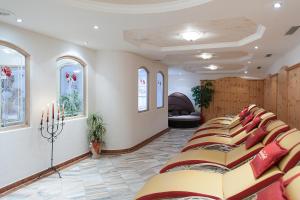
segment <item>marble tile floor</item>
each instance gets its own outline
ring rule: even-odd
[[[171,158],[180,151],[182,147],[192,135],[195,129],[173,129],[167,133],[136,152],[119,156],[104,156],[98,160],[88,159],[84,160],[61,171],[63,179],[59,179],[56,174],[50,176],[42,179],[20,189],[1,198],[0,200],[132,200],[137,191],[141,188],[148,178],[158,173],[162,166]]]

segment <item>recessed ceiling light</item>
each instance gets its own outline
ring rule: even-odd
[[[92,27],[96,30],[100,29],[99,28],[99,26],[95,25]]]
[[[211,53],[200,53],[202,54],[195,56],[201,58],[205,60],[211,59],[213,56],[213,54]]]
[[[276,9],[278,9],[282,7],[282,2],[281,2],[277,1],[279,2],[274,2],[273,7]]]
[[[18,19],[16,20],[19,24],[20,23],[24,21],[20,18],[16,18]]]
[[[245,74],[249,74],[248,73],[247,69],[246,71],[244,71]]]
[[[85,40],[84,45],[88,45],[88,42],[86,41]]]
[[[254,49],[258,49],[260,47],[256,46],[255,45]]]
[[[201,38],[201,36],[202,38],[204,34],[203,32],[189,31],[190,32],[185,32],[181,34],[182,38],[188,41],[195,41]]]
[[[210,65],[203,68],[211,70],[215,70],[219,69],[219,66],[214,65]]]

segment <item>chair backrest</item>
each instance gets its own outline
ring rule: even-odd
[[[253,104],[251,104],[250,106],[249,104],[248,111],[253,112],[257,109],[258,109],[257,105]]]
[[[288,131],[287,133],[283,134],[279,137],[278,136],[277,140],[282,147],[290,151],[289,152],[279,163],[278,166],[279,167],[281,171],[286,172],[295,166],[300,160],[300,131],[296,130],[298,131],[290,132]]]

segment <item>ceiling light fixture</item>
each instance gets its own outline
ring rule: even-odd
[[[215,70],[219,69],[219,67],[215,65],[210,65],[203,68],[211,70]]]
[[[256,46],[255,45],[254,49],[258,49],[260,47]]]
[[[253,62],[249,61],[248,60],[248,64],[251,64]]]
[[[276,1],[278,2],[274,2],[273,7],[276,9],[278,9],[282,7],[282,2],[280,1]]]
[[[211,53],[203,53],[199,55],[196,56],[200,58],[201,58],[205,60],[211,59],[213,56],[213,54]]]
[[[88,43],[87,40],[86,42],[85,40],[84,45],[86,45],[87,47]]]
[[[248,71],[244,71],[245,74],[248,74]]]
[[[195,41],[201,38],[201,36],[202,38],[204,34],[203,32],[189,31],[190,32],[185,32],[181,34],[182,38],[188,41]]]
[[[96,30],[100,29],[99,28],[99,26],[95,25],[92,27]]]
[[[18,19],[16,20],[18,23],[22,23],[24,21],[20,18],[16,18]]]

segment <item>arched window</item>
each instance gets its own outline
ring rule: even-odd
[[[138,69],[138,111],[140,112],[147,111],[149,108],[149,85],[148,74],[149,74],[147,69],[143,67],[142,67]]]
[[[158,72],[157,74],[156,81],[157,82],[156,90],[157,96],[156,94],[157,100],[157,108],[163,108],[164,106],[164,76],[162,72]]]
[[[29,96],[28,82],[29,80],[27,71],[29,67],[29,54],[17,47],[4,41],[0,41],[0,64],[1,70],[0,105],[0,121],[1,127],[7,127],[17,125],[24,125],[28,123],[28,115],[29,101],[27,100]]]
[[[78,58],[69,56],[65,56],[58,59],[57,61],[59,77],[59,104],[64,107],[65,112],[65,116],[68,117],[81,116],[85,114],[85,104],[86,106],[85,97],[85,63]]]

